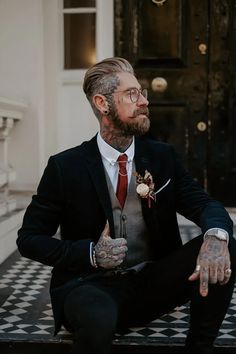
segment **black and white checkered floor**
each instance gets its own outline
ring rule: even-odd
[[[46,341],[50,338],[50,341],[66,340],[70,339],[70,335],[65,331],[61,331],[57,337],[53,337],[54,326],[48,290],[51,268],[21,257],[16,251],[0,268],[0,341],[5,339],[23,341],[28,339],[35,340]],[[187,332],[188,326],[189,312],[187,306],[182,306],[173,312],[154,321],[145,327],[139,328],[132,328],[129,333],[116,337],[115,341],[120,341],[125,343],[134,342],[140,342],[179,343],[183,343]],[[225,319],[222,325],[217,341],[218,344],[235,345],[236,341],[236,288],[233,297]]]

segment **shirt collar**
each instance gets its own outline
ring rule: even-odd
[[[97,137],[97,142],[99,150],[103,158],[105,158],[110,164],[114,165],[117,161],[118,158],[121,154],[121,152],[115,149],[111,146],[105,142],[101,136],[100,132],[98,132]],[[127,150],[122,153],[125,153],[128,157],[128,162],[132,162],[134,157],[134,137],[131,144],[127,149]]]

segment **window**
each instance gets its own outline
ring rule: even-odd
[[[63,5],[64,27],[64,69],[84,69],[89,67],[96,62],[96,0],[64,0]]]

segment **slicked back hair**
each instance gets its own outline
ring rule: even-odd
[[[98,109],[94,106],[92,98],[96,94],[108,94],[106,93],[112,94],[116,89],[119,84],[119,81],[116,74],[124,72],[130,73],[134,76],[134,71],[132,66],[126,59],[117,57],[111,57],[113,58],[108,58],[101,61],[97,63],[87,70],[84,78],[83,89],[85,93],[87,98],[90,103],[97,118],[100,119],[101,114]]]

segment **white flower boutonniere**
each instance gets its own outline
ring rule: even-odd
[[[148,199],[148,206],[150,209],[151,205],[151,200],[155,201],[156,203],[156,195],[154,191],[155,184],[154,184],[152,175],[146,170],[145,169],[145,174],[143,178],[140,174],[136,173],[138,172],[135,173],[136,177],[136,181],[137,185],[136,190],[140,197]]]

